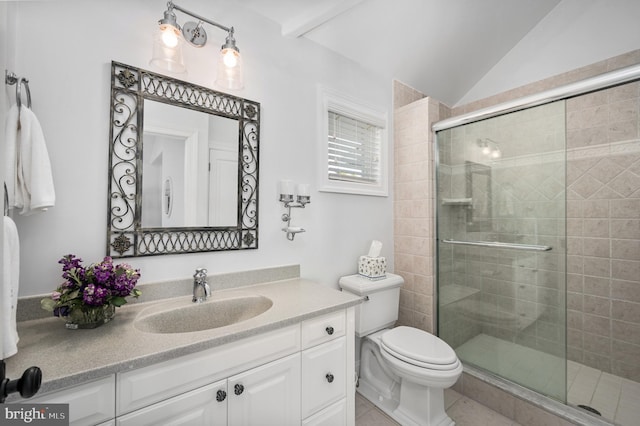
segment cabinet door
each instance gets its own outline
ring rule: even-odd
[[[92,382],[47,394],[40,395],[27,401],[33,403],[60,403],[69,404],[69,424],[72,426],[79,426],[94,425],[107,420],[114,418],[115,414],[115,378],[113,375]]]
[[[249,425],[274,426],[299,425],[301,420],[300,411],[300,354],[295,354],[287,357],[253,369],[229,378],[228,383],[228,424],[235,426]]]
[[[227,408],[226,379],[216,383],[191,391],[117,418],[116,426],[216,426],[227,426]]]

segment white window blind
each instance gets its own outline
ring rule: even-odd
[[[383,128],[359,119],[352,118],[333,111],[328,111],[328,178],[332,180],[370,184],[379,184],[381,177],[381,169],[380,164],[382,136]]]

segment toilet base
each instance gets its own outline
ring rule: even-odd
[[[440,388],[429,388],[405,381],[402,385],[398,384],[390,398],[382,395],[370,384],[366,380],[360,379],[357,391],[364,397],[390,417],[403,426],[454,426],[455,422],[447,415],[444,409],[444,390]]]
[[[400,401],[398,406],[394,412],[394,417],[403,425],[440,426],[452,426],[456,423],[445,413],[444,394],[444,390],[440,388],[427,387],[407,381],[403,381],[400,393]]]

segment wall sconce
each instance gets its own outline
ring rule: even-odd
[[[478,139],[477,144],[481,149],[482,153],[492,158],[493,159],[497,159],[501,157],[501,151],[498,144],[494,141],[488,138],[483,139]]]
[[[279,201],[283,203],[288,212],[282,215],[282,221],[286,223],[286,227],[281,229],[286,233],[288,240],[293,241],[296,233],[306,232],[304,228],[291,226],[291,208],[305,208],[306,204],[310,203],[309,186],[308,184],[298,184],[294,203],[294,185],[292,181],[288,180],[283,180],[279,182]]]
[[[234,37],[234,28],[224,26],[187,10],[169,1],[163,18],[158,21],[159,29],[154,36],[153,53],[150,64],[170,72],[179,73],[187,72],[182,55],[182,45],[185,40],[194,47],[203,47],[207,41],[207,35],[203,27],[204,22],[228,32],[225,43],[222,45],[218,59],[218,72],[215,83],[227,89],[238,90],[243,88],[242,59]],[[186,22],[181,28],[178,24],[174,10],[180,11],[198,20],[198,22]]]

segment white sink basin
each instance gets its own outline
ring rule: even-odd
[[[193,303],[190,298],[182,298],[177,302],[165,302],[150,307],[142,311],[134,321],[134,327],[143,332],[164,334],[171,333],[182,333],[202,331],[226,326],[238,323],[255,317],[270,309],[273,304],[272,300],[266,297],[258,295],[243,295],[218,300],[210,299],[201,303]]]

